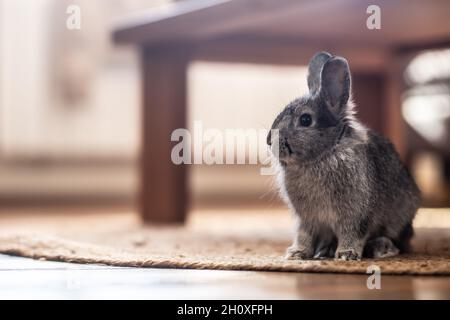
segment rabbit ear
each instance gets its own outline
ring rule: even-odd
[[[346,59],[339,57],[333,57],[326,62],[322,68],[321,77],[320,96],[325,102],[332,113],[339,114],[348,102],[351,88],[351,81],[350,70]]]
[[[316,93],[319,89],[321,80],[321,73],[323,65],[333,56],[326,52],[319,52],[314,55],[311,59],[309,63],[308,70],[308,74],[307,81],[310,93],[312,94]]]

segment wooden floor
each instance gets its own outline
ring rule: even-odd
[[[366,285],[367,275],[289,273],[234,271],[190,270],[158,269],[116,268],[103,266],[85,265],[43,261],[0,255],[0,299],[450,299],[450,277],[381,276],[381,290],[369,290]]]

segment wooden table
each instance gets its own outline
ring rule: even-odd
[[[186,165],[173,165],[170,156],[173,143],[169,140],[173,129],[186,127],[186,73],[189,62],[195,60],[273,64],[305,65],[315,52],[324,50],[348,58],[353,73],[354,97],[358,105],[359,117],[370,126],[390,137],[402,156],[405,151],[404,131],[400,108],[403,83],[402,73],[409,60],[420,50],[443,47],[450,45],[450,0],[383,0],[375,1],[381,8],[381,30],[370,30],[366,27],[367,9],[374,1],[354,0],[196,0],[178,2],[163,10],[152,10],[126,19],[114,30],[113,37],[117,43],[137,44],[141,52],[143,83],[141,182],[140,202],[142,216],[146,222],[182,222],[186,217],[188,198]]]

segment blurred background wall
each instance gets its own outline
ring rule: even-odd
[[[170,2],[166,0],[0,0],[0,205],[48,203],[112,203],[133,204],[137,188],[137,175],[136,166],[139,149],[139,119],[140,91],[138,53],[131,48],[113,46],[110,37],[111,26],[121,16]],[[222,130],[229,128],[268,128],[276,115],[288,102],[306,91],[306,68],[301,66],[280,66],[214,63],[197,61],[191,65],[189,71],[189,128],[195,120],[201,120],[204,127]],[[408,162],[424,193],[426,205],[441,206],[450,205],[450,146],[450,49],[437,52],[426,52],[413,60],[405,75],[407,85],[403,114],[408,127]],[[195,165],[190,172],[191,193],[194,205],[256,204],[263,205],[278,203],[271,177],[259,175],[259,165]],[[69,30],[64,26],[67,18],[66,7],[71,4],[78,4],[82,9],[81,30]]]
[[[109,38],[111,23],[121,14],[158,4],[163,1],[76,1],[54,0],[26,1],[2,0],[1,4],[1,95],[0,197],[8,202],[46,201],[131,201],[135,190],[135,160],[138,148],[137,133],[139,129],[139,73],[136,52],[128,48],[114,48]],[[66,28],[66,8],[73,3],[82,7],[81,30],[70,30]]]

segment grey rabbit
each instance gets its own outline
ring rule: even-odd
[[[420,192],[413,179],[401,162],[393,146],[386,138],[367,128],[355,118],[354,106],[351,100],[351,75],[346,59],[323,52],[315,54],[309,64],[307,81],[310,93],[289,103],[275,119],[267,139],[279,167],[279,182],[282,196],[297,218],[298,222],[294,241],[287,251],[287,259],[333,258],[345,260],[359,260],[363,257],[383,258],[410,251],[410,240],[413,235],[412,222],[420,203]]]

